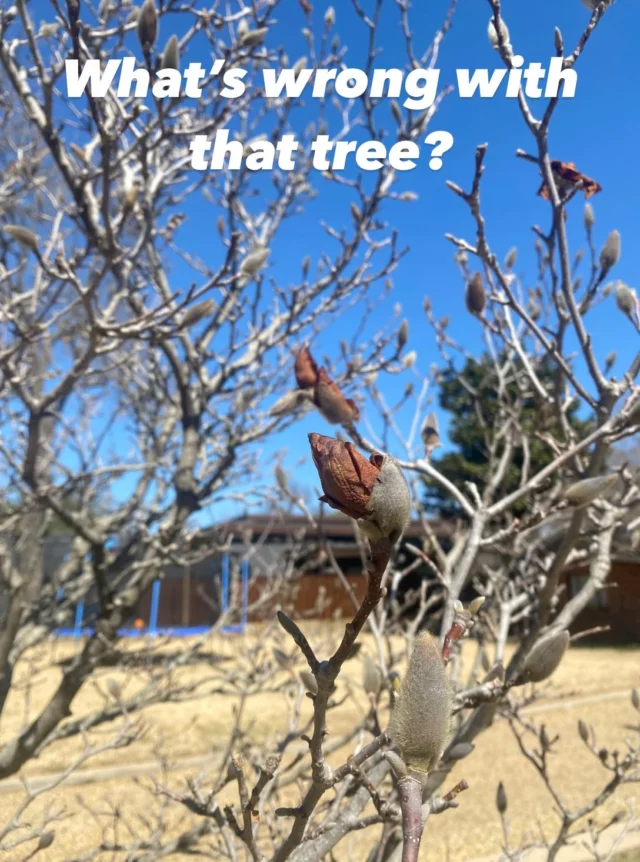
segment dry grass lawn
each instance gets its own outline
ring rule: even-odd
[[[560,754],[553,759],[553,775],[567,804],[582,805],[608,780],[608,773],[584,747],[575,729],[580,717],[595,728],[599,746],[624,749],[625,726],[637,719],[626,692],[640,684],[640,649],[572,648],[550,683],[540,687],[542,696],[530,718],[545,723],[549,736],[560,735]],[[522,758],[505,721],[498,722],[479,738],[475,751],[455,768],[444,789],[465,777],[471,788],[459,797],[460,807],[429,820],[421,858],[426,862],[459,861],[499,852],[502,838],[500,823],[493,802],[498,781],[502,780],[508,793],[510,829],[514,837],[542,832],[552,835],[556,822],[552,802],[534,770]],[[131,840],[126,833],[147,834],[139,815],[150,816],[163,800],[153,793],[151,776],[127,776],[59,788],[33,805],[28,819],[35,824],[46,802],[65,809],[69,816],[56,825],[56,842],[37,859],[43,862],[68,862],[82,856],[97,840],[101,831],[87,808],[107,813],[116,801],[124,816],[119,827],[121,840]],[[186,703],[155,705],[144,711],[146,733],[131,747],[98,755],[82,768],[128,766],[156,760],[159,751],[174,761],[184,757],[220,755],[224,748],[237,699],[211,695]],[[22,690],[10,700],[0,725],[0,740],[7,740],[33,716],[54,690],[61,672],[52,662],[78,648],[73,642],[60,642],[30,657],[17,674]],[[274,745],[286,729],[287,699],[283,693],[266,693],[248,699],[242,722],[253,742]],[[356,659],[346,664],[340,686],[351,685],[356,697],[331,713],[329,728],[333,737],[346,733],[366,711],[366,700],[360,688],[360,662]],[[106,668],[81,692],[72,709],[76,717],[101,707],[108,680],[118,680],[127,696],[145,683],[145,674],[124,676]],[[76,737],[49,747],[23,770],[26,776],[56,773],[80,750],[82,742]],[[338,859],[360,861],[376,838],[373,830],[348,838],[339,846]],[[254,631],[246,635],[218,638],[208,646],[233,661],[242,644],[254,644],[263,632]],[[626,785],[601,812],[602,819],[625,807],[625,801],[638,797],[637,785]],[[22,798],[21,789],[0,793],[1,824]],[[166,781],[178,791],[187,776],[198,773],[198,766],[173,770]],[[174,807],[167,814],[170,831],[191,822],[191,816]],[[212,670],[205,665],[180,671],[184,679],[206,681]],[[91,742],[106,741],[113,732],[112,726],[90,733]],[[350,754],[348,748],[332,757],[337,764]],[[296,804],[299,790],[292,786],[290,804]],[[179,854],[171,858],[185,861],[194,857]],[[184,641],[172,642],[171,649],[184,647]],[[310,716],[311,704],[305,700],[303,708]],[[471,650],[464,652],[464,662],[471,660]],[[273,682],[285,681],[283,672]],[[576,705],[571,702],[584,698],[586,702]],[[25,856],[23,848],[15,862]],[[133,641],[128,648],[140,648]]]

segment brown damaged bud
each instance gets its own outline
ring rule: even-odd
[[[466,287],[465,296],[466,307],[470,313],[478,316],[482,313],[486,305],[486,296],[482,277],[480,273],[475,273],[468,282]]]
[[[179,44],[178,37],[174,34],[168,38],[162,56],[161,69],[172,69],[179,70],[180,65]]]
[[[377,697],[381,690],[383,677],[379,666],[368,656],[366,656],[363,665],[363,687],[366,693]]]
[[[617,479],[617,474],[608,475],[584,479],[577,482],[570,486],[565,492],[565,498],[571,505],[579,508],[588,505],[611,490]]]
[[[504,815],[506,813],[508,804],[507,801],[507,797],[505,789],[503,783],[499,782],[496,793],[496,807],[500,815]]]
[[[332,424],[342,424],[359,421],[360,416],[358,407],[353,399],[345,398],[339,387],[329,376],[324,367],[320,367],[316,381],[314,393],[314,402],[326,420]]]
[[[137,33],[140,44],[144,52],[148,53],[156,40],[158,31],[158,17],[154,2],[154,0],[145,0],[137,20]]]
[[[38,251],[38,236],[34,232],[27,228],[17,225],[6,225],[3,229],[5,233],[9,235],[23,247],[35,253]]]
[[[310,671],[302,670],[299,675],[301,681],[309,693],[313,695],[318,695],[318,684],[315,676]]]
[[[308,347],[304,346],[297,353],[294,364],[294,370],[297,386],[302,389],[310,389],[314,388],[318,377],[318,367]]]
[[[613,230],[607,238],[600,253],[600,264],[602,272],[602,276],[606,275],[619,260],[621,255],[621,236],[617,230]]]
[[[405,477],[395,460],[386,454],[374,452],[367,461],[350,442],[345,443],[313,432],[309,437],[314,463],[317,468],[324,495],[319,499],[357,521],[364,533],[372,540],[387,538],[394,542],[398,539],[409,519],[411,503],[410,491]]]
[[[536,643],[526,658],[522,673],[515,684],[523,684],[527,682],[540,682],[550,677],[559,665],[568,647],[570,636],[568,630],[564,630],[546,637]]]
[[[417,638],[405,677],[402,682],[390,723],[390,736],[398,748],[407,767],[418,772],[427,773],[439,762],[449,734],[451,714],[451,694],[439,646],[428,632],[423,632]]]

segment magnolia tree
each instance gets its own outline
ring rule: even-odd
[[[640,328],[635,292],[608,279],[620,256],[620,236],[613,230],[600,253],[593,247],[593,208],[584,209],[587,256],[570,252],[566,220],[576,217],[577,197],[597,194],[598,183],[547,153],[548,132],[559,100],[555,99],[537,117],[522,91],[518,101],[532,144],[518,155],[538,165],[549,210],[548,227],[535,229],[539,267],[535,287],[524,288],[515,273],[515,252],[499,262],[482,215],[484,145],[478,147],[468,189],[449,184],[469,213],[469,238],[451,236],[468,310],[484,330],[495,389],[490,419],[474,386],[461,378],[476,406],[487,456],[487,482],[456,486],[430,460],[440,441],[436,418],[426,410],[439,376],[464,350],[425,300],[425,314],[442,361],[424,377],[416,370],[408,326],[363,336],[404,251],[383,218],[385,200],[408,196],[394,191],[394,169],[387,165],[366,183],[348,173],[314,173],[305,151],[319,132],[343,141],[358,126],[377,138],[381,122],[390,143],[423,137],[443,94],[423,113],[392,106],[366,95],[346,103],[328,99],[312,122],[298,99],[263,99],[259,71],[291,65],[279,44],[277,14],[291,16],[293,3],[146,3],[138,9],[118,0],[91,5],[54,0],[44,22],[21,0],[0,13],[3,167],[0,183],[0,355],[3,615],[0,636],[0,713],[21,695],[16,670],[85,597],[91,599],[90,633],[61,671],[52,695],[0,749],[0,778],[9,778],[60,741],[78,738],[78,754],[54,781],[26,790],[23,802],[0,821],[0,849],[15,859],[56,852],[56,808],[33,820],[30,806],[98,752],[136,743],[145,706],[195,697],[194,685],[179,675],[187,664],[208,662],[207,691],[243,699],[268,690],[288,697],[287,731],[273,749],[256,745],[237,714],[216,776],[190,780],[183,793],[158,785],[162,813],[133,836],[115,827],[122,810],[104,816],[103,838],[80,858],[158,859],[186,852],[226,858],[321,860],[350,832],[375,829],[373,860],[415,860],[428,817],[455,806],[466,785],[446,786],[452,765],[472,755],[476,738],[497,718],[509,721],[522,752],[546,783],[561,817],[557,834],[546,847],[552,860],[582,819],[638,774],[639,748],[630,738],[623,752],[608,752],[582,721],[577,732],[610,775],[593,800],[577,811],[566,805],[547,771],[558,744],[521,713],[540,683],[556,670],[569,644],[569,626],[607,581],[614,542],[639,523],[637,477],[625,462],[607,473],[609,448],[640,430],[639,353],[618,380],[597,354],[588,327],[601,302],[616,303],[630,340]],[[279,467],[273,493],[258,463],[260,444],[311,410],[341,429],[337,438],[312,433],[309,444],[327,505],[348,515],[367,561],[365,598],[359,603],[328,544],[325,550],[339,589],[348,589],[355,610],[336,646],[331,629],[319,634],[280,610],[256,646],[239,647],[233,672],[197,644],[173,652],[142,644],[134,657],[119,645],[118,631],[165,565],[192,563],[203,518],[196,513],[211,502],[246,499],[249,485],[314,517]],[[202,98],[140,99],[106,88],[105,97],[66,98],[65,62],[132,56],[148,70],[179,68],[190,53],[248,71],[245,95],[227,100],[215,76],[203,82]],[[249,153],[256,138],[277,141],[294,129],[302,146],[293,171],[192,171],[188,142],[228,128]],[[296,218],[308,202],[332,184],[350,201],[349,228],[323,225],[328,251],[316,260],[302,258],[295,281],[284,288],[270,272],[270,251],[288,237],[287,258],[295,254]],[[344,702],[338,676],[367,631],[377,650],[362,666],[371,711],[343,736],[332,735],[331,718]],[[333,7],[321,18],[302,0],[299,8],[308,50],[295,67],[340,68],[346,57]],[[70,716],[78,693],[108,665],[147,674],[131,697],[112,680],[97,711]],[[407,3],[395,0],[410,69],[435,68],[456,5],[426,49],[413,31]],[[362,329],[320,368],[314,340],[342,311],[360,304]],[[426,481],[449,496],[456,512],[450,546],[439,539],[422,508]],[[382,37],[378,26],[384,1],[353,3],[372,66]],[[489,40],[508,69],[515,52],[497,0],[489,0]],[[598,3],[576,48],[568,53],[558,30],[554,47],[566,70],[575,66],[611,3]],[[47,536],[62,529],[71,549],[45,583],[43,566]],[[589,571],[579,592],[562,605],[559,576],[575,563]],[[293,562],[257,602],[269,608],[296,571]],[[386,402],[385,374],[410,377],[397,405]],[[464,636],[478,642],[472,671],[463,678],[460,651]],[[399,542],[412,512],[421,518],[423,542]],[[168,827],[165,805],[192,812],[189,828]],[[430,573],[417,590],[402,590],[403,581],[424,565]],[[279,624],[292,639],[290,651],[268,646]],[[332,769],[326,758],[355,744],[356,752]],[[530,456],[533,437],[546,458],[540,469]],[[539,406],[535,423],[520,421],[532,401]],[[495,804],[504,819],[508,799],[500,786]],[[593,418],[578,428],[571,420],[577,409]],[[113,728],[108,741],[91,736],[96,727]],[[274,682],[273,662],[288,672],[285,681]],[[361,424],[362,395],[367,393],[367,433]],[[507,639],[517,635],[516,652],[505,660]],[[312,702],[312,718],[303,717],[304,693]],[[405,432],[402,422],[409,404],[415,413]],[[206,555],[225,548],[210,538]],[[599,829],[590,828],[597,859]],[[503,490],[516,466],[516,486]],[[524,850],[505,844],[511,859]],[[297,659],[309,667],[295,675]]]

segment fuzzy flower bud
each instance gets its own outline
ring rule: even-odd
[[[327,28],[331,28],[335,24],[336,16],[335,10],[333,6],[329,6],[326,11],[324,17],[324,23]]]
[[[402,322],[397,334],[397,348],[399,352],[402,348],[406,345],[409,335],[409,326],[408,322],[405,318]]]
[[[622,282],[618,282],[615,289],[615,296],[617,307],[626,315],[631,319],[633,319],[633,315],[637,307],[637,297],[635,291]]]
[[[480,273],[475,273],[473,277],[468,281],[466,288],[465,297],[466,307],[471,314],[480,315],[483,311],[486,305],[486,297],[482,277]]]
[[[242,47],[247,47],[251,48],[261,45],[268,32],[268,27],[265,27],[254,30],[248,30],[243,34],[239,40],[239,45]]]
[[[488,25],[487,34],[492,47],[497,50],[499,49],[500,41],[496,27],[493,18],[491,18]],[[509,43],[510,39],[510,35],[507,26],[501,18],[499,24],[499,30],[502,40],[505,45]]]
[[[445,746],[450,727],[451,709],[451,693],[439,647],[429,633],[423,631],[417,638],[405,677],[401,685],[390,725],[390,736],[400,751],[403,759],[409,768],[418,772],[427,773],[438,763]]]
[[[162,55],[161,69],[172,69],[179,70],[180,65],[179,44],[177,36],[173,34],[168,39]]]
[[[499,782],[497,789],[496,796],[496,807],[500,815],[505,815],[507,808],[507,798],[505,789],[502,782]]]
[[[316,678],[310,671],[302,670],[299,675],[301,681],[309,693],[315,696],[318,692],[318,684]]]
[[[578,729],[579,735],[584,743],[588,745],[589,739],[589,731],[587,726],[585,722],[581,719],[579,719],[578,724]]]
[[[275,402],[269,410],[269,415],[276,416],[282,416],[290,414],[300,407],[306,402],[310,402],[312,398],[311,394],[304,390],[296,390],[288,392]]]
[[[516,684],[523,684],[527,682],[540,682],[548,678],[558,667],[568,647],[570,636],[568,630],[564,630],[543,638],[536,643],[526,658],[523,670]]]
[[[382,673],[378,665],[368,656],[366,656],[363,665],[363,687],[366,693],[375,697],[378,695],[382,686]]]
[[[145,0],[137,19],[137,33],[140,44],[144,52],[148,53],[156,40],[158,31],[158,17],[155,5],[154,0]]]
[[[435,412],[430,412],[423,423],[421,431],[421,437],[426,450],[430,452],[435,448],[441,446],[440,439],[439,428],[437,418]]]
[[[584,217],[583,215],[585,229],[590,230],[595,223],[595,215],[593,207],[589,202],[586,202],[584,209]]]
[[[608,492],[613,486],[617,479],[616,474],[610,474],[581,480],[570,486],[565,492],[565,499],[573,506],[580,507],[588,505]]]
[[[621,237],[618,231],[615,230],[610,233],[605,242],[600,253],[600,264],[603,276],[610,271],[613,266],[619,261],[621,254]]]
[[[515,247],[510,249],[505,258],[505,268],[509,269],[513,269],[517,261],[517,250]]]
[[[38,249],[38,236],[34,232],[27,228],[17,225],[6,225],[3,229],[5,233],[12,237],[18,243],[25,248],[36,253]]]
[[[317,469],[324,494],[320,499],[332,507],[357,520],[364,533],[373,541],[388,537],[392,542],[396,542],[409,519],[411,503],[410,491],[404,475],[394,459],[387,455],[377,452],[373,453],[367,461],[350,442],[345,443],[313,432],[309,437],[314,463]]]
[[[240,274],[249,277],[254,277],[265,264],[270,254],[269,249],[258,249],[247,256],[242,262],[240,266]]]

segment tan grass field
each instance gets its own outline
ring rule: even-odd
[[[575,730],[579,717],[594,727],[599,745],[624,750],[625,726],[638,721],[627,693],[640,683],[640,649],[572,648],[550,682],[539,687],[541,696],[530,717],[545,724],[550,737],[560,734],[559,753],[552,761],[557,787],[568,805],[581,806],[608,781],[609,774],[585,748]],[[551,800],[534,770],[521,756],[506,721],[499,721],[479,738],[475,751],[457,766],[445,783],[444,791],[464,777],[470,789],[459,797],[459,807],[429,820],[421,857],[426,862],[456,862],[501,851],[502,831],[494,803],[497,782],[502,780],[508,793],[508,819],[514,840],[525,834],[553,834],[557,821]],[[78,859],[100,839],[100,828],[90,810],[99,810],[106,816],[116,802],[122,814],[117,830],[123,842],[149,833],[140,815],[148,819],[164,802],[153,790],[153,779],[149,774],[129,775],[59,788],[36,801],[29,810],[29,822],[36,824],[45,804],[65,809],[66,817],[55,826],[56,842],[37,858],[43,862],[67,862]],[[153,705],[144,711],[145,734],[130,747],[95,755],[82,770],[156,762],[159,752],[171,761],[200,755],[213,776],[216,757],[224,751],[237,699],[214,694],[185,703]],[[0,725],[0,741],[6,741],[30,719],[52,693],[61,673],[52,663],[79,647],[68,640],[34,654],[20,668],[17,678],[23,690],[11,697]],[[281,692],[254,695],[245,702],[242,724],[251,740],[272,748],[286,731],[287,711],[292,699]],[[356,697],[330,713],[330,739],[346,733],[366,713],[367,701],[360,687],[360,659],[345,664],[338,694],[350,685]],[[107,680],[117,680],[128,697],[146,681],[145,673],[126,675],[105,668],[83,689],[73,705],[73,717],[100,708],[107,691]],[[83,740],[76,737],[52,745],[24,769],[24,776],[52,775],[62,770],[81,749]],[[377,837],[374,830],[357,833],[340,844],[335,858],[360,862]],[[242,645],[253,645],[264,633],[253,630],[247,635],[216,638],[207,645],[217,653],[230,657],[229,668]],[[640,796],[638,785],[627,785],[599,812],[598,819],[612,815]],[[15,788],[0,793],[0,824],[21,800],[23,792]],[[185,778],[200,771],[197,764],[169,772],[165,782],[177,792],[183,791]],[[193,816],[173,805],[166,813],[169,832],[193,823]],[[212,669],[203,665],[182,669],[181,679],[207,681]],[[111,724],[89,733],[90,743],[105,742],[114,732]],[[323,629],[322,639],[328,649],[339,631]],[[332,762],[341,763],[351,753],[350,746],[332,756]],[[299,800],[299,790],[293,784],[288,795],[293,806]],[[184,862],[195,857],[179,853],[170,858]],[[311,716],[311,703],[305,699],[302,715]],[[174,640],[167,648],[180,649],[186,642]],[[278,671],[273,684],[286,680],[286,673]],[[463,653],[463,668],[471,659],[471,649]],[[15,862],[27,855],[24,846],[15,857]],[[588,702],[572,705],[573,701],[585,698]],[[104,856],[119,862],[123,856]],[[129,650],[141,646],[132,641]],[[371,643],[364,646],[373,655]]]

